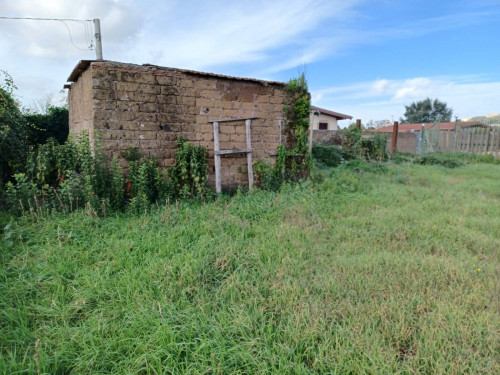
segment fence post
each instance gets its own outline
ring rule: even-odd
[[[392,139],[391,148],[391,154],[394,154],[396,150],[397,145],[398,131],[399,125],[397,121],[395,121],[393,127]]]
[[[469,128],[468,130],[467,128],[467,151],[465,152],[472,152],[472,134],[470,130],[473,128]]]
[[[457,128],[458,122],[458,118],[456,115],[455,120],[453,136],[453,152],[457,152],[457,143],[458,139]]]

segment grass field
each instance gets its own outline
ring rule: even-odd
[[[403,164],[389,166],[385,173],[355,172],[341,169],[324,171],[324,181],[285,188],[278,193],[260,191],[223,198],[210,204],[186,203],[157,208],[141,216],[118,215],[101,220],[81,212],[46,219],[20,218],[5,229],[0,247],[0,373],[9,374],[234,374],[500,374],[500,165],[472,164],[456,168]]]

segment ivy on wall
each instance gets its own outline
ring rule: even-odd
[[[263,161],[259,161],[254,165],[254,169],[258,186],[264,189],[277,190],[282,183],[288,181],[298,181],[308,176],[312,163],[312,159],[308,149],[309,121],[309,117],[311,108],[310,101],[310,96],[305,75],[301,74],[298,78],[292,79],[288,82],[286,89],[285,105],[283,109],[285,115],[284,144],[280,145],[277,150],[278,153],[275,165],[272,167]]]

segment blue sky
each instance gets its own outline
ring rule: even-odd
[[[101,19],[105,59],[142,64],[147,63],[240,76],[286,81],[302,71],[306,72],[313,100],[313,104],[369,121],[398,119],[404,112],[404,106],[414,101],[430,97],[446,101],[460,118],[500,112],[500,0],[413,1],[409,0],[330,0],[178,1],[90,0],[78,2],[62,0],[3,0],[0,4],[0,16]],[[0,68],[8,71],[17,83],[19,99],[28,106],[37,99],[60,90],[72,69],[80,59],[91,59],[96,55],[86,47],[84,27],[77,23],[67,23],[76,48],[71,44],[67,30],[63,24],[56,22],[14,21],[0,20]]]

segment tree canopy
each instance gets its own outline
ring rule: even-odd
[[[46,113],[32,114],[23,114],[13,92],[17,89],[12,78],[7,72],[0,70],[0,190],[11,177],[15,173],[20,172],[26,161],[26,157],[27,153],[30,148],[35,148],[42,144],[46,143],[49,138],[54,138],[61,144],[65,142],[68,136],[69,129],[68,124],[68,109],[65,107],[58,107],[50,106],[46,108]]]
[[[405,106],[406,112],[405,110],[404,117],[399,121],[402,123],[428,123],[441,121],[442,122],[446,122],[451,121],[453,110],[447,106],[447,104],[436,99],[435,100],[428,98],[422,101],[414,102],[410,106]]]
[[[22,166],[26,153],[26,138],[28,127],[25,119],[22,114],[16,101],[13,96],[13,90],[16,88],[11,77],[5,71],[0,71],[4,77],[4,82],[0,82],[0,189],[6,180]]]
[[[30,129],[27,142],[31,145],[38,145],[46,143],[49,138],[55,138],[59,144],[63,144],[67,139],[69,132],[68,118],[69,119],[68,109],[64,107],[49,106],[45,113],[27,114],[24,116],[30,126]]]

